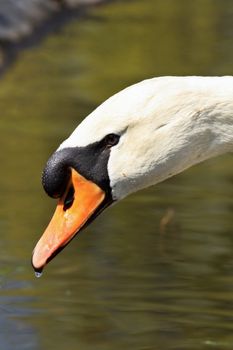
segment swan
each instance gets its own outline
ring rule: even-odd
[[[42,184],[48,195],[54,198],[58,198],[58,203],[53,217],[47,228],[35,247],[32,258],[32,264],[36,272],[40,273],[45,265],[67,245],[82,228],[88,224],[107,207],[132,193],[141,189],[158,183],[194,165],[207,159],[224,153],[233,151],[233,76],[215,77],[205,77],[191,76],[189,77],[158,77],[142,81],[123,90],[108,99],[83,120],[70,136],[64,141],[48,160],[42,175]]]

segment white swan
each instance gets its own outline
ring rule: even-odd
[[[87,117],[49,159],[43,174],[43,184],[46,191],[50,196],[60,198],[54,216],[45,232],[35,247],[32,263],[36,271],[41,271],[45,264],[55,256],[75,235],[80,229],[94,218],[105,208],[113,202],[119,200],[133,192],[145,187],[158,183],[178,173],[195,164],[223,153],[233,151],[233,76],[224,77],[163,77],[147,80],[131,86],[111,97]]]

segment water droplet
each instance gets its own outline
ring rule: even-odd
[[[35,275],[38,279],[39,278],[42,276],[42,272],[35,271]]]

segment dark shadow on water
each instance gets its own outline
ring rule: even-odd
[[[4,58],[3,62],[0,66],[0,79],[4,74],[12,65],[16,60],[22,50],[26,50],[38,46],[50,33],[59,33],[65,25],[71,21],[77,20],[81,20],[85,18],[90,18],[95,19],[88,12],[90,9],[104,4],[104,3],[116,1],[117,0],[103,0],[98,3],[86,5],[81,5],[77,8],[71,9],[64,5],[59,12],[56,13],[52,16],[39,25],[33,30],[32,34],[24,38],[18,42],[13,42],[5,41],[1,40],[0,45],[4,52]]]

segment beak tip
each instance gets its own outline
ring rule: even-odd
[[[31,264],[34,270],[35,274],[36,277],[40,277],[41,276],[43,271],[44,265],[38,266],[40,265],[37,265],[34,259],[34,251],[33,251],[31,260]]]

